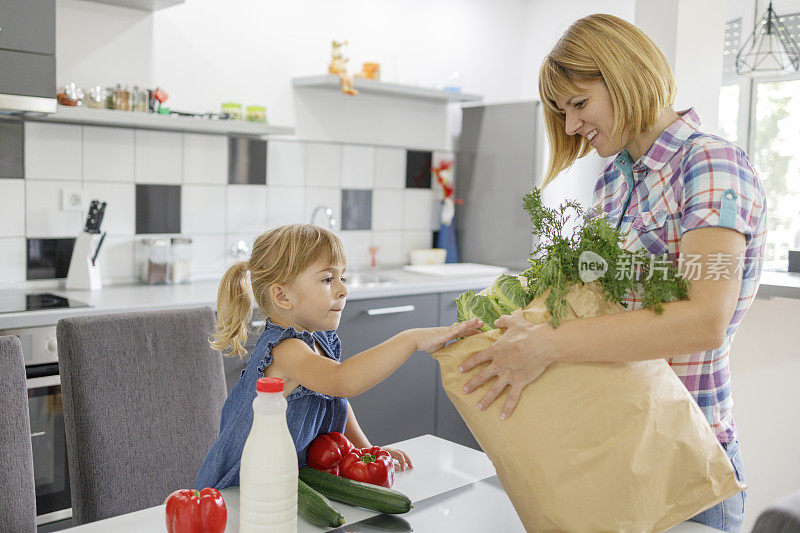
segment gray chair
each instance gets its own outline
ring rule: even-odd
[[[218,435],[221,409],[227,395],[221,355],[209,347],[208,340],[213,330],[215,318],[210,308],[200,308],[89,316],[59,320],[57,335],[74,523],[82,524],[162,504],[172,490],[191,488],[206,453]]]
[[[783,498],[771,505],[759,514],[752,531],[754,533],[797,533],[800,529],[800,490]]]
[[[35,488],[29,412],[24,361],[20,341],[16,336],[0,336],[0,464],[4,470],[0,478],[0,532],[36,532],[36,511]]]

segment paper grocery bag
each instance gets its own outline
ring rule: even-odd
[[[626,363],[558,363],[550,366],[537,381],[525,388],[512,416],[505,420],[498,419],[508,390],[484,411],[477,411],[475,405],[491,385],[492,380],[467,396],[461,388],[480,368],[462,374],[457,371],[460,362],[488,347],[503,334],[501,330],[492,330],[460,340],[433,354],[440,364],[443,388],[494,465],[501,482],[527,531],[626,532],[663,531],[747,488],[737,480],[731,464],[694,399],[664,359]],[[568,296],[569,314],[562,321],[624,311],[620,304],[604,301],[599,283],[573,285]],[[550,320],[542,297],[535,299],[525,310],[515,310],[534,324]]]

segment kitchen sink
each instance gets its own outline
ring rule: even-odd
[[[355,273],[346,274],[346,285],[348,288],[361,287],[371,287],[391,285],[397,281],[397,279],[392,277],[370,272],[357,272]]]

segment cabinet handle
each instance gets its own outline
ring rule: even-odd
[[[415,310],[415,305],[404,305],[402,306],[398,306],[381,308],[369,309],[366,311],[367,315],[372,316],[381,315],[402,313],[411,312]]]

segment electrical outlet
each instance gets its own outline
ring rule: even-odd
[[[83,207],[82,190],[80,186],[61,187],[61,211],[70,212],[80,212]]]

